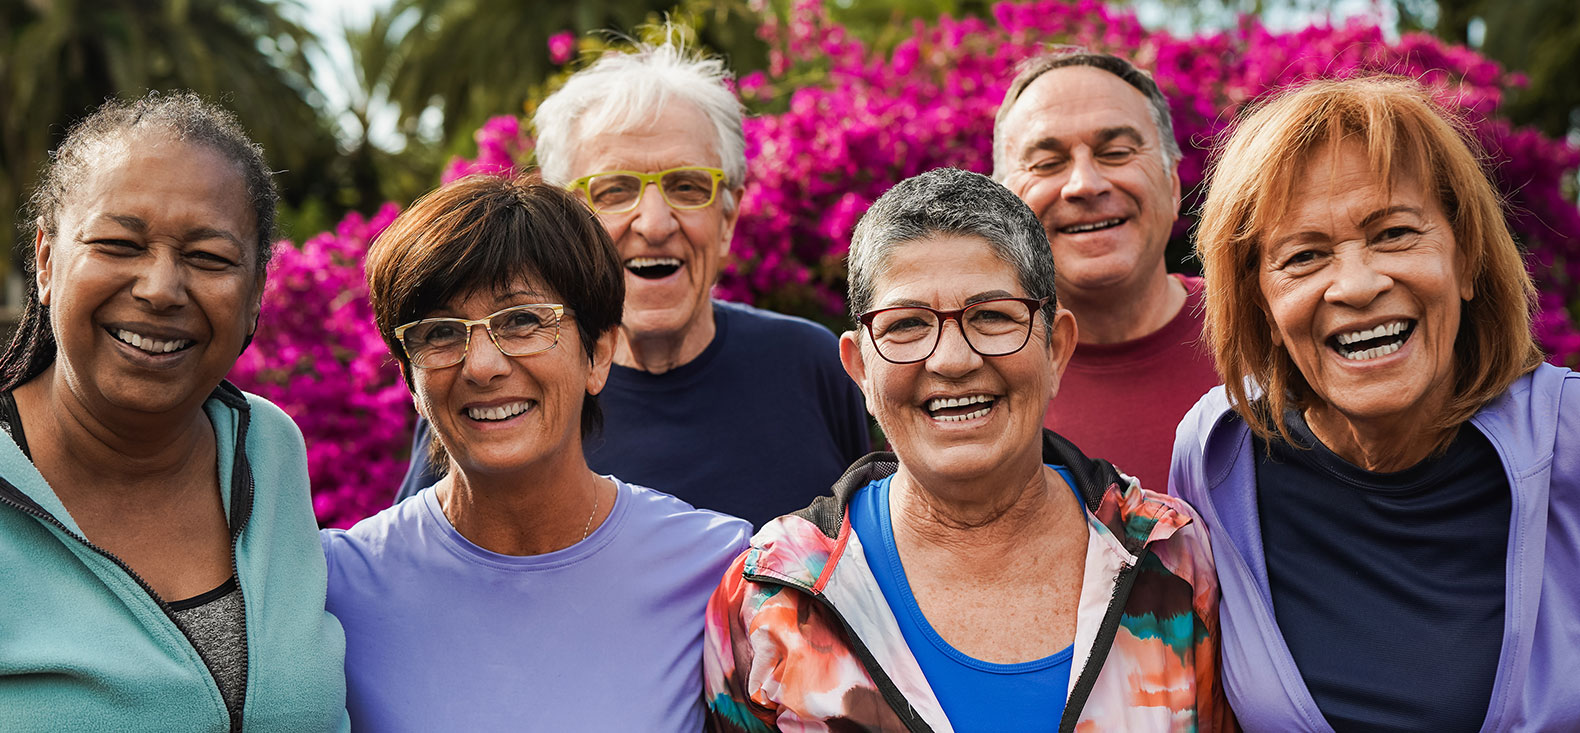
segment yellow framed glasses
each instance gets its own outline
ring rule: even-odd
[[[722,169],[705,166],[683,166],[650,173],[622,170],[601,172],[576,179],[567,186],[569,190],[581,192],[594,212],[600,214],[616,214],[629,212],[637,208],[649,184],[656,184],[665,202],[675,210],[691,210],[707,207],[716,199],[719,187],[726,177]]]

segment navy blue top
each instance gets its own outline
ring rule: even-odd
[[[891,475],[869,483],[852,497],[850,504],[851,527],[861,540],[864,555],[882,593],[895,616],[902,635],[955,731],[962,733],[990,733],[1000,731],[1057,731],[1069,689],[1073,645],[1047,657],[1022,663],[1000,664],[978,660],[956,649],[938,634],[923,614],[911,590],[895,542],[889,507]],[[1075,481],[1063,466],[1053,466],[1073,490]]]
[[[1396,473],[1373,473],[1344,461],[1317,440],[1302,416],[1291,410],[1287,426],[1303,450],[1276,439],[1269,458],[1266,441],[1255,439],[1258,503],[1270,592],[1276,619],[1305,682],[1320,710],[1337,731],[1477,731],[1487,714],[1502,641],[1511,495],[1502,464],[1489,440],[1466,422],[1446,453]]]
[[[739,304],[713,300],[716,337],[697,358],[666,373],[654,374],[615,365],[599,398],[605,418],[602,432],[588,437],[584,450],[590,469],[672,494],[693,505],[744,518],[759,527],[775,517],[801,509],[827,491],[849,465],[869,451],[870,441],[863,397],[839,362],[837,337],[816,323]],[[419,418],[413,448],[413,460],[396,501],[435,483],[439,476],[427,459],[428,424]]]

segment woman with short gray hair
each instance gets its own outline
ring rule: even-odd
[[[905,180],[869,209],[855,231],[850,254],[849,299],[856,329],[841,336],[841,358],[894,449],[858,460],[825,498],[767,525],[729,572],[709,603],[704,664],[707,701],[714,730],[1070,730],[1080,724],[1104,730],[1219,730],[1233,725],[1217,681],[1216,581],[1205,533],[1193,511],[1179,500],[1154,493],[1041,426],[1076,339],[1074,318],[1057,304],[1052,256],[1042,226],[1010,191],[978,174],[945,168]]]

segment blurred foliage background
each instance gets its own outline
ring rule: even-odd
[[[384,201],[408,202],[435,185],[447,160],[472,148],[471,134],[491,115],[527,113],[555,83],[562,67],[550,56],[549,37],[570,30],[583,54],[595,52],[611,34],[675,16],[696,29],[701,45],[726,56],[739,76],[768,67],[768,47],[755,33],[766,13],[784,14],[790,0],[412,0],[373,0],[373,11],[334,38],[313,34],[312,15],[344,11],[343,3],[296,0],[0,0],[0,224],[10,246],[27,237],[17,217],[41,164],[69,125],[107,97],[187,87],[219,100],[238,114],[280,171],[283,234],[295,240],[331,227],[348,211],[372,212]],[[1527,77],[1526,87],[1512,90],[1503,111],[1515,125],[1534,125],[1551,136],[1580,138],[1580,2],[1572,0],[1372,0],[1358,9],[1403,31],[1422,30],[1475,49]],[[1130,0],[1141,19],[1180,31],[1230,27],[1246,15],[1288,27],[1355,13],[1358,3],[1308,0]],[[831,17],[879,50],[907,36],[911,19],[987,14],[992,3],[979,0],[832,0]],[[312,72],[332,45],[343,60],[330,74]],[[764,112],[786,102],[776,97],[751,103]],[[0,260],[6,274],[16,273],[15,255]],[[7,287],[6,303],[20,298],[15,281]],[[319,89],[326,77],[338,88]]]

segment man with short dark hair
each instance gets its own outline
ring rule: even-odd
[[[1151,77],[1119,57],[1076,50],[1036,58],[1024,65],[1009,89],[994,124],[994,177],[1024,200],[1045,226],[1055,260],[1061,305],[1076,314],[1078,345],[1056,397],[1051,403],[1044,424],[1157,491],[1165,489],[1176,424],[1204,392],[1219,383],[1210,355],[1199,343],[1201,279],[1169,275],[1163,256],[1180,206],[1179,147],[1174,138],[1168,104]]]

